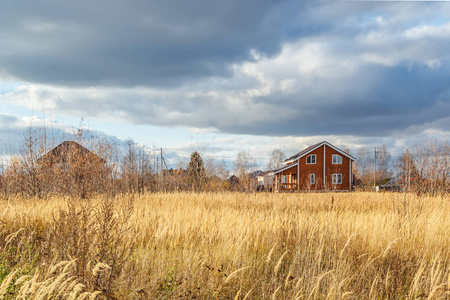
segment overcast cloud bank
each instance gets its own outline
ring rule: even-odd
[[[206,128],[221,133],[279,137],[343,136],[358,139],[378,137],[402,138],[432,131],[445,135],[450,129],[450,68],[449,63],[450,33],[450,4],[443,2],[357,2],[332,1],[235,1],[135,1],[79,1],[70,4],[57,1],[40,1],[23,6],[13,2],[4,5],[0,14],[0,79],[5,87],[0,92],[0,101],[4,104],[31,109],[38,107],[62,115],[136,124],[189,128]],[[3,115],[1,120],[5,130],[16,121]]]

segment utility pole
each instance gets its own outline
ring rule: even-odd
[[[160,185],[160,179],[159,162],[159,157],[156,153],[155,158],[155,173],[157,181],[157,185],[156,188],[158,189]]]
[[[408,156],[408,186],[407,184],[408,188],[408,192],[410,191],[411,177],[410,162],[410,156]]]
[[[161,147],[160,154],[160,161],[161,167],[160,165],[161,169],[161,173],[163,170],[163,150]]]
[[[161,147],[161,153],[160,151],[161,158],[160,156],[161,170],[161,182],[162,180],[161,191],[162,191],[164,187],[164,176],[163,161],[163,150]]]
[[[377,153],[377,149],[375,146],[374,155],[374,191],[376,191],[376,163]]]

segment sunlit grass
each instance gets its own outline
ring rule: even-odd
[[[98,198],[81,204],[89,214],[86,218],[97,230],[86,229],[92,237],[78,243],[86,248],[84,252],[64,250],[74,239],[69,228],[56,225],[61,221],[61,211],[76,214],[68,206],[68,200],[60,199],[41,200],[33,199],[0,201],[0,297],[14,298],[23,292],[30,298],[32,294],[24,286],[31,286],[34,279],[36,291],[45,290],[59,278],[62,286],[48,298],[63,299],[66,295],[90,296],[97,291],[96,298],[141,299],[153,298],[260,299],[395,299],[446,298],[449,292],[450,258],[450,205],[449,198],[418,198],[412,194],[390,193],[249,194],[237,193],[166,193],[133,197],[134,203],[130,207],[130,196],[111,199]],[[133,247],[118,269],[108,270],[108,265],[100,271],[98,263],[112,264],[115,253],[106,247]],[[108,215],[102,204],[114,206],[113,214],[118,225],[101,226],[103,217]],[[69,252],[83,255],[86,262],[84,274],[77,271],[81,258],[69,256]],[[49,269],[62,261],[74,267],[58,268],[51,274]],[[132,213],[127,219],[122,211],[128,207],[133,208]],[[112,288],[110,293],[101,292],[108,283]],[[104,253],[105,261],[98,261],[99,253]],[[56,235],[65,241],[55,241]],[[107,231],[118,231],[124,227],[123,233]]]

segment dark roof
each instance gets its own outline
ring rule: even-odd
[[[256,170],[258,171],[255,171],[249,174],[249,177],[252,178],[257,178],[255,177],[260,176],[264,174],[264,172],[260,170]]]
[[[296,154],[285,160],[286,163],[286,161],[295,160],[297,158],[302,156],[315,148],[321,144],[325,143],[325,141],[310,146]]]
[[[239,183],[239,178],[237,176],[233,175],[226,180],[231,184],[235,184]]]
[[[74,141],[64,141],[64,142],[55,147],[39,159],[40,160],[47,159],[53,162],[67,162],[71,155],[81,156],[92,156],[92,158],[101,160],[106,163],[106,161],[84,147],[78,143]]]

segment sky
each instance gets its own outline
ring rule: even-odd
[[[248,151],[262,167],[273,149],[280,147],[288,157],[311,145],[325,140],[340,148],[349,147],[353,152],[362,147],[369,149],[385,144],[394,154],[425,137],[446,139],[450,129],[450,1],[372,1],[304,0],[150,1],[69,1],[41,0],[37,1],[4,1],[0,10],[0,142],[17,143],[28,127],[43,123],[62,132],[81,126],[122,141],[129,139],[156,151],[161,148],[172,165],[199,149],[207,157],[232,161],[239,151]]]

